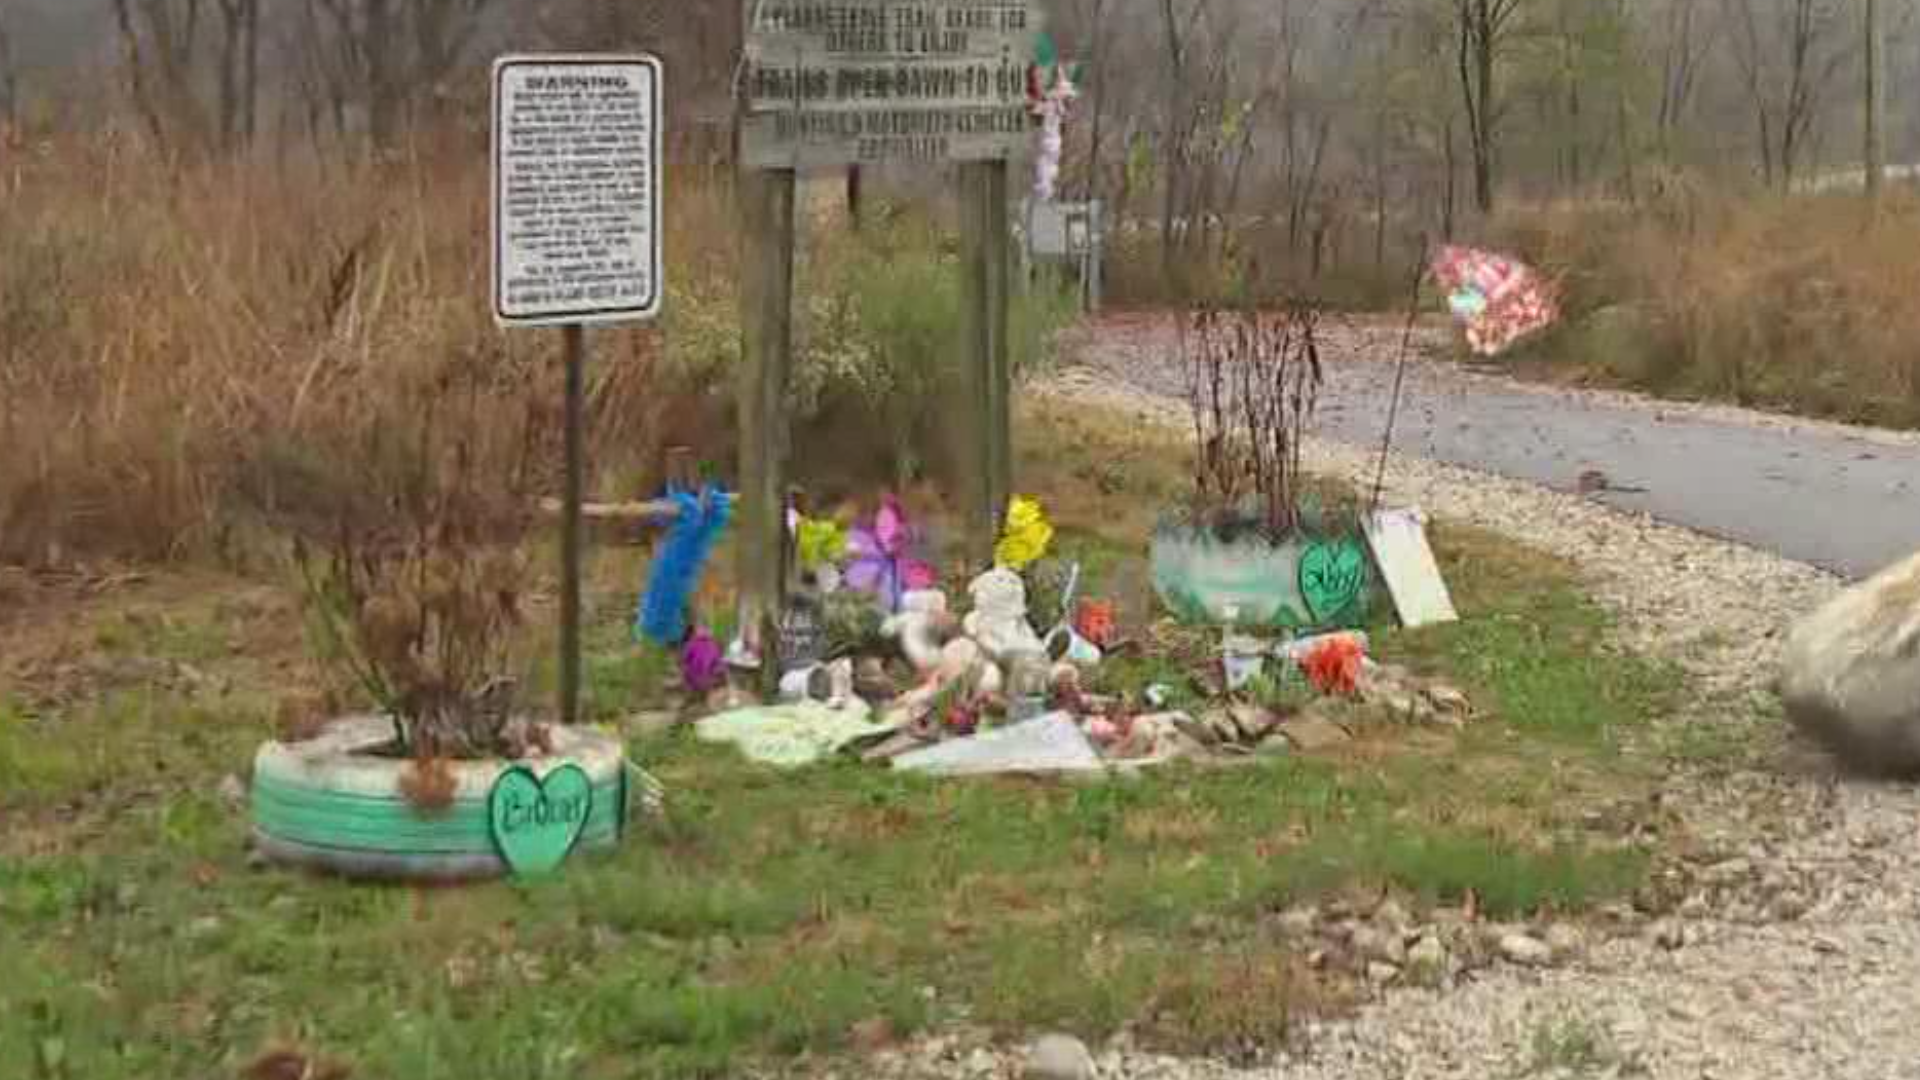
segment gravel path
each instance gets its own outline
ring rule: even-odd
[[[1598,495],[1611,505],[1789,556],[1848,576],[1863,577],[1907,556],[1920,541],[1920,433],[1897,433],[1778,418],[1722,407],[1649,402],[1629,395],[1568,390],[1482,375],[1436,357],[1450,338],[1444,324],[1428,324],[1418,334],[1396,430],[1396,445],[1417,456],[1553,487],[1571,488],[1583,472],[1596,469],[1617,486]],[[1384,432],[1403,327],[1329,318],[1321,340],[1328,361],[1317,430],[1336,442],[1377,447]],[[1135,316],[1103,320],[1081,329],[1070,344],[1081,363],[1135,387],[1184,400],[1177,339],[1168,318]]]
[[[1675,658],[1699,681],[1696,704],[1667,724],[1707,726],[1755,750],[1745,765],[1710,769],[1675,764],[1662,786],[1661,800],[1702,846],[1680,877],[1678,915],[1590,947],[1578,961],[1547,969],[1499,963],[1440,990],[1389,990],[1352,1020],[1313,1026],[1286,1059],[1257,1070],[1139,1055],[1120,1045],[1096,1055],[1107,1080],[1360,1080],[1445,1077],[1478,1080],[1534,1075],[1797,1080],[1920,1076],[1920,914],[1920,845],[1912,841],[1920,797],[1912,788],[1841,779],[1819,757],[1793,748],[1767,692],[1784,626],[1840,588],[1840,579],[1811,567],[1671,526],[1579,496],[1410,457],[1395,457],[1386,473],[1389,505],[1415,505],[1574,557],[1597,597],[1619,614],[1627,644]],[[1184,425],[1184,407],[1088,368],[1070,368],[1039,390],[1134,411],[1145,421]],[[874,1076],[1019,1077],[1021,1054],[922,1049],[883,1062]],[[1338,443],[1316,441],[1306,452],[1311,468],[1371,477],[1377,457]],[[1541,1033],[1559,1032],[1558,1050],[1542,1056]]]

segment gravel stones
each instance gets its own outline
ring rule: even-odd
[[[1425,985],[1437,985],[1449,975],[1450,957],[1447,949],[1438,937],[1431,933],[1421,937],[1407,952],[1408,969],[1415,981]]]
[[[1499,936],[1497,947],[1501,956],[1508,961],[1526,966],[1539,967],[1545,966],[1553,960],[1554,950],[1546,943],[1525,933],[1510,932]]]

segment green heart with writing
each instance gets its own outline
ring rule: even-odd
[[[549,772],[543,782],[526,766],[512,766],[497,778],[489,798],[489,813],[493,840],[501,857],[514,875],[538,875],[552,872],[566,859],[584,831],[592,802],[592,785],[586,772],[577,765],[564,764]]]
[[[1367,584],[1367,553],[1358,540],[1350,539],[1314,542],[1303,552],[1299,565],[1300,591],[1312,617],[1317,623],[1326,623],[1345,613],[1360,596]]]

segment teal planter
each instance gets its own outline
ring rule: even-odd
[[[1153,584],[1161,603],[1181,621],[1191,625],[1230,625],[1298,634],[1363,627],[1370,612],[1376,574],[1363,539],[1358,534],[1295,535],[1276,545],[1257,533],[1225,542],[1209,531],[1183,526],[1162,526],[1150,543]]]
[[[554,756],[513,763],[497,760],[448,763],[454,784],[450,806],[425,813],[408,801],[401,783],[410,762],[376,753],[395,739],[393,722],[380,716],[339,720],[311,742],[265,744],[256,755],[252,779],[251,820],[254,845],[272,862],[356,878],[440,882],[493,878],[526,868],[517,849],[529,842],[523,829],[503,849],[501,832],[490,802],[503,776],[530,789],[520,801],[531,804],[548,788],[573,785],[566,803],[570,819],[564,843],[526,858],[549,871],[570,853],[610,849],[619,843],[624,829],[627,799],[624,749],[616,738],[587,729],[553,728]]]

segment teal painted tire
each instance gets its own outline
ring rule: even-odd
[[[1163,607],[1187,625],[1214,626],[1236,623],[1242,627],[1300,634],[1363,628],[1370,616],[1379,577],[1369,554],[1359,566],[1359,587],[1340,611],[1317,617],[1301,588],[1301,563],[1312,543],[1323,541],[1351,544],[1366,552],[1364,537],[1348,535],[1317,537],[1295,535],[1276,545],[1256,537],[1228,542],[1189,527],[1169,527],[1155,531],[1150,546],[1152,584]]]
[[[588,816],[574,852],[609,849],[619,843],[627,814],[624,754],[618,739],[591,730],[553,728],[554,755],[517,762],[498,760],[450,763],[456,786],[450,809],[425,815],[406,799],[400,781],[410,762],[371,753],[395,740],[394,723],[383,717],[357,717],[334,722],[316,739],[299,743],[267,743],[256,754],[251,794],[253,839],[256,849],[272,862],[356,878],[430,882],[468,881],[504,876],[508,869],[494,844],[488,802],[496,779],[510,767],[525,767],[542,777],[565,764],[577,765],[587,773],[592,793]]]

